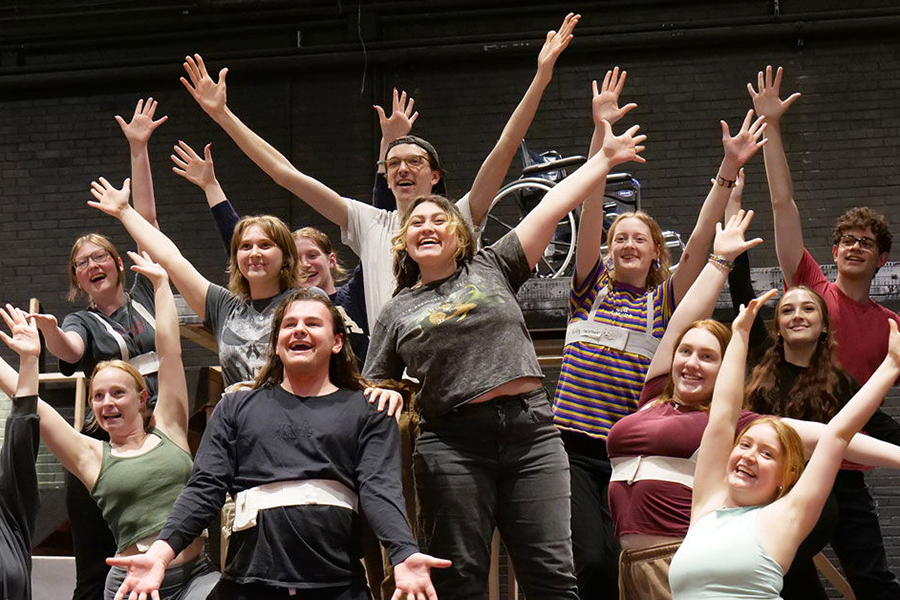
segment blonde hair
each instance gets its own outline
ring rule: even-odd
[[[235,227],[230,246],[230,259],[227,271],[229,277],[228,288],[233,294],[245,299],[250,299],[249,284],[238,268],[237,259],[237,253],[244,235],[247,230],[254,226],[258,227],[261,231],[277,245],[282,252],[282,264],[279,276],[280,291],[298,287],[302,281],[297,269],[298,261],[298,255],[289,228],[279,218],[268,215],[241,218]]]
[[[120,256],[114,244],[106,237],[100,234],[94,233],[89,233],[78,238],[74,243],[70,253],[68,270],[69,280],[69,291],[67,297],[67,301],[74,301],[82,294],[87,293],[80,288],[78,284],[75,266],[75,258],[83,246],[88,243],[92,243],[107,251],[115,262],[117,273],[117,285],[124,289],[125,283],[125,271],[122,265]]]
[[[291,235],[294,241],[301,239],[308,239],[318,247],[325,255],[329,256],[335,253],[329,236],[321,230],[311,227],[304,227],[294,231]],[[343,280],[346,276],[347,272],[339,260],[336,259],[335,264],[330,270],[333,281],[336,282]]]
[[[409,206],[402,217],[401,225],[398,231],[392,238],[392,250],[394,254],[394,262],[393,271],[397,281],[397,285],[394,291],[394,296],[402,289],[416,284],[420,276],[419,266],[409,256],[406,246],[406,240],[410,217],[414,209],[422,204],[429,202],[436,205],[448,215],[448,225],[455,235],[457,247],[454,255],[457,266],[469,260],[474,256],[476,248],[475,236],[470,227],[455,204],[443,196],[435,195],[417,197]]]
[[[101,371],[107,368],[114,368],[124,372],[130,376],[134,382],[136,390],[139,396],[144,394],[145,400],[149,398],[149,391],[145,379],[135,367],[126,361],[119,359],[100,361],[94,368],[90,378],[90,383],[87,401],[88,405],[88,410],[92,408],[91,404],[93,397],[93,385],[94,377]],[[152,411],[147,406],[146,401],[141,410],[143,418],[143,427],[145,432],[149,432],[151,428]],[[98,425],[92,416],[92,420],[89,424],[89,429],[95,429]]]
[[[802,474],[806,464],[804,446],[801,438],[795,429],[777,417],[771,416],[762,416],[755,419],[745,426],[738,434],[735,439],[735,448],[747,431],[757,425],[769,425],[775,432],[782,450],[781,467],[781,483],[776,490],[776,494],[772,501],[778,500],[789,492],[799,479]]]
[[[654,263],[647,274],[646,288],[654,287],[664,282],[670,276],[671,258],[661,228],[653,218],[646,212],[639,210],[638,211],[628,212],[618,215],[609,228],[606,239],[610,248],[614,238],[616,229],[622,220],[630,218],[638,219],[647,226],[651,234],[651,238],[659,253],[658,265]]]

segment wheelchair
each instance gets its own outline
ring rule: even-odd
[[[523,167],[520,177],[504,186],[491,203],[482,237],[483,244],[488,245],[495,242],[512,229],[537,205],[546,193],[586,161],[586,157],[580,155],[563,157],[557,151],[551,150],[539,154],[529,150],[524,139],[519,146]],[[580,208],[567,214],[557,225],[553,238],[546,248],[534,270],[537,278],[559,278],[571,275],[575,253],[580,212]],[[640,209],[640,183],[628,173],[608,174],[604,198],[603,255],[608,256],[605,236],[612,222],[622,213]],[[671,255],[674,269],[684,247],[681,237],[676,231],[664,230],[663,234],[666,245]]]

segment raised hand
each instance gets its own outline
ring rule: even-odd
[[[186,56],[183,66],[188,75],[190,82],[183,77],[179,79],[192,96],[206,113],[213,117],[225,110],[227,98],[225,80],[228,70],[227,68],[221,69],[218,76],[218,82],[214,82],[209,75],[202,58],[198,53],[193,56]]]
[[[419,115],[418,111],[413,112],[415,100],[404,91],[401,93],[394,87],[392,102],[392,111],[390,117],[387,117],[382,107],[378,105],[373,105],[378,116],[382,137],[388,143],[409,134]]]
[[[619,136],[613,136],[609,121],[602,121],[604,132],[603,145],[599,153],[608,159],[611,167],[630,161],[642,163],[646,162],[644,158],[638,155],[646,148],[642,144],[647,139],[647,135],[636,135],[640,128],[639,124],[635,125]]]
[[[438,596],[431,582],[430,573],[430,568],[446,568],[452,565],[451,561],[437,558],[418,552],[413,554],[404,561],[395,566],[394,573],[396,588],[391,600],[400,600],[405,597],[421,600],[425,598],[429,600],[437,600]]]
[[[142,98],[137,102],[134,113],[130,122],[126,123],[120,115],[116,115],[115,119],[121,128],[129,144],[146,144],[154,131],[169,118],[165,115],[156,120],[153,120],[158,104],[151,96],[145,102]]]
[[[213,161],[211,154],[211,144],[207,144],[204,148],[204,158],[200,157],[186,142],[179,140],[178,144],[174,146],[174,153],[170,157],[174,165],[172,171],[200,188],[204,188],[215,183],[216,179]]]
[[[620,94],[624,85],[627,75],[625,70],[620,71],[618,65],[607,72],[599,89],[596,79],[592,81],[593,96],[592,101],[592,115],[595,127],[601,127],[601,121],[606,120],[612,125],[619,121],[626,113],[637,107],[637,103],[630,103],[620,108],[618,104]]]
[[[726,121],[720,121],[722,132],[722,140],[725,152],[726,160],[730,160],[737,168],[743,165],[768,141],[761,136],[766,128],[765,117],[761,116],[754,121],[752,108],[747,114],[738,133],[732,138]]]
[[[793,103],[802,95],[798,91],[784,100],[780,99],[780,89],[783,73],[782,67],[778,67],[773,80],[772,65],[766,66],[765,73],[759,70],[757,85],[758,89],[754,89],[751,82],[746,85],[757,114],[766,117],[771,124],[777,125],[783,115]]]
[[[11,336],[0,330],[0,338],[6,345],[20,356],[39,356],[41,349],[40,337],[33,318],[29,319],[27,313],[6,303],[6,310],[0,308],[0,315],[10,330]]]
[[[752,210],[746,211],[740,210],[731,217],[723,227],[721,223],[716,223],[716,234],[713,246],[714,253],[723,257],[730,261],[742,253],[762,243],[762,238],[755,238],[751,240],[745,240],[745,233],[754,215]]]
[[[168,273],[162,266],[155,262],[145,250],[139,254],[129,250],[127,254],[134,264],[132,265],[131,270],[144,276],[153,283],[155,287],[168,281]]]
[[[557,59],[562,52],[569,44],[573,38],[572,32],[581,18],[580,14],[569,13],[564,19],[559,31],[552,30],[547,33],[546,39],[538,57],[538,70],[548,75],[550,75]]]
[[[732,323],[732,332],[736,333],[740,332],[748,335],[752,325],[761,307],[778,293],[778,289],[771,289],[760,296],[751,300],[747,306],[741,305],[739,314]]]
[[[104,178],[100,177],[98,181],[93,181],[91,185],[91,193],[96,199],[96,201],[88,201],[88,205],[116,218],[120,218],[124,210],[129,206],[130,188],[130,178],[125,178],[122,189],[117,189]]]

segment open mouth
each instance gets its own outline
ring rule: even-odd
[[[738,464],[735,468],[735,473],[743,478],[754,479],[756,478],[756,475],[747,468],[741,464]]]
[[[122,415],[119,411],[115,413],[110,413],[101,415],[103,422],[109,425],[118,423],[122,421]]]
[[[93,283],[97,283],[107,278],[106,274],[102,272],[99,272],[90,278],[90,282]]]
[[[289,345],[289,349],[293,352],[301,352],[311,350],[313,346],[310,342],[304,341],[299,341],[293,343]]]
[[[439,241],[435,238],[425,238],[420,240],[418,246],[420,248],[424,247],[429,246],[439,245]]]
[[[413,187],[416,183],[412,180],[403,179],[396,182],[397,187]]]

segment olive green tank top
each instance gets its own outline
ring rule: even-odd
[[[91,492],[92,498],[96,501],[116,540],[118,553],[140,540],[159,532],[162,528],[174,503],[188,479],[192,468],[192,457],[155,427],[150,432],[160,438],[160,443],[141,455],[122,457],[112,455],[109,443],[104,441],[100,473]]]

